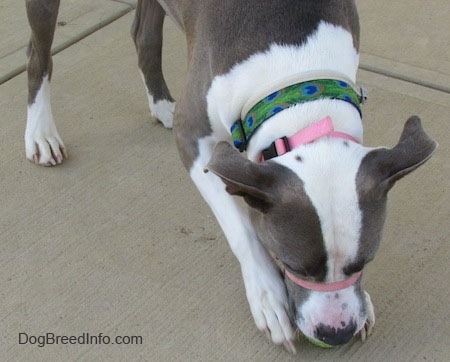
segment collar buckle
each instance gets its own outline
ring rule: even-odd
[[[277,157],[280,155],[290,151],[291,147],[289,143],[289,139],[287,137],[283,137],[273,142],[272,143],[268,148],[262,151],[262,160],[266,160]],[[282,144],[281,147],[284,149],[280,151],[280,143]]]

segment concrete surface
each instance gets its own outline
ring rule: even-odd
[[[450,355],[449,294],[449,226],[450,206],[449,127],[450,96],[446,90],[449,75],[448,46],[450,26],[447,0],[427,2],[434,11],[424,11],[421,1],[377,2],[359,1],[363,36],[363,67],[358,78],[370,91],[370,101],[364,106],[365,144],[394,146],[408,115],[420,114],[427,130],[440,142],[440,149],[427,164],[403,180],[392,190],[383,243],[375,260],[366,268],[365,283],[375,305],[377,321],[373,334],[364,344],[357,340],[348,345],[330,350],[319,349],[300,338],[296,357],[273,345],[255,328],[246,300],[239,269],[214,219],[181,166],[170,132],[151,119],[136,63],[134,47],[129,36],[132,2],[63,0],[67,9],[58,32],[68,31],[81,18],[91,20],[63,41],[69,41],[89,27],[102,28],[67,48],[54,57],[53,106],[58,128],[68,148],[70,159],[57,168],[43,168],[26,161],[22,136],[26,112],[26,76],[22,72],[0,86],[0,232],[0,359],[10,361],[321,361],[448,361]],[[0,2],[0,77],[21,65],[6,57],[22,53],[28,34],[23,1],[8,0]],[[142,345],[19,345],[19,333],[37,336],[47,333],[68,336],[94,335],[142,337]],[[176,97],[181,93],[185,71],[185,51],[183,37],[168,21],[164,63],[168,83]],[[122,12],[115,21],[106,26],[100,20]]]
[[[361,49],[362,53],[360,65],[361,68],[388,75],[439,90],[450,93],[450,38],[448,31],[450,16],[450,6],[448,0],[432,0],[425,2],[418,0],[400,1],[380,0],[374,1],[356,0],[362,21],[361,26]]]

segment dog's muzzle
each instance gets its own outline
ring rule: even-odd
[[[322,342],[328,345],[341,345],[349,342],[358,331],[363,328],[366,320],[365,316],[361,314],[361,305],[358,301],[357,295],[351,287],[355,285],[361,277],[362,273],[361,271],[342,281],[328,283],[322,282],[314,282],[302,279],[285,269],[285,274],[287,278],[297,285],[312,292],[312,299],[302,306],[299,315],[303,316],[297,321],[298,327],[307,338]]]

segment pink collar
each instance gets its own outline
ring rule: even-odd
[[[327,116],[321,120],[301,130],[289,138],[285,137],[278,139],[272,143],[270,147],[262,152],[260,163],[268,159],[282,155],[297,147],[314,141],[322,137],[335,137],[349,140],[354,142],[359,143],[357,139],[346,133],[335,131],[331,117]]]
[[[284,270],[289,279],[298,285],[306,289],[319,292],[333,292],[345,289],[355,284],[360,277],[362,273],[361,271],[354,274],[349,278],[343,281],[338,282],[326,283],[321,283],[313,282],[301,279],[291,273],[287,270]]]

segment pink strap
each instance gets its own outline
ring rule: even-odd
[[[279,156],[288,152],[288,150],[285,143],[287,139],[289,148],[293,149],[301,145],[309,143],[326,136],[331,137],[335,137],[350,140],[354,142],[359,143],[359,141],[351,135],[341,132],[334,131],[333,121],[329,115],[321,120],[301,130],[292,136],[288,138],[280,138],[275,141],[275,146],[277,153]]]
[[[352,275],[350,278],[343,281],[338,282],[326,283],[321,283],[313,282],[301,279],[291,273],[286,269],[285,272],[289,279],[298,285],[302,287],[313,291],[324,292],[333,292],[341,290],[349,287],[356,283],[356,282],[360,277],[362,273],[361,271]]]

